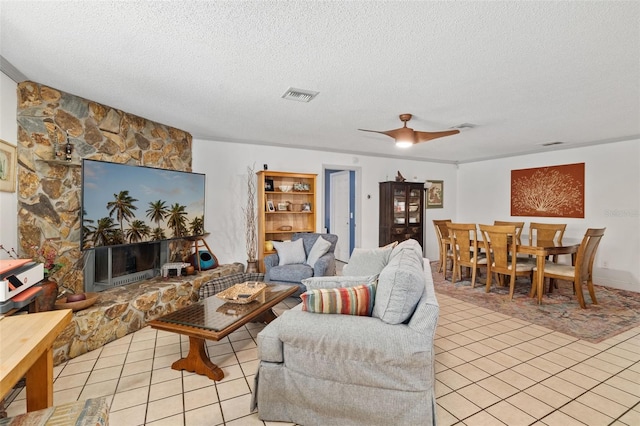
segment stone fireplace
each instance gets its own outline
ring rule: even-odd
[[[17,123],[18,127],[18,227],[19,253],[21,257],[34,257],[35,250],[45,242],[57,251],[56,261],[64,266],[51,276],[62,286],[74,292],[84,292],[86,256],[80,249],[81,218],[80,209],[81,162],[83,158],[191,172],[192,151],[192,136],[187,132],[155,122],[33,82],[23,82],[18,85]],[[169,243],[169,252],[181,251],[186,243],[179,240]],[[68,162],[66,155],[67,141],[71,146]]]

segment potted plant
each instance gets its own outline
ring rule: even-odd
[[[257,245],[257,221],[256,198],[256,181],[254,166],[247,167],[247,202],[246,207],[242,209],[245,220],[245,239],[247,254],[247,265],[246,272],[251,273],[258,272]]]

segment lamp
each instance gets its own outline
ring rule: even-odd
[[[407,127],[404,127],[397,130],[395,140],[395,145],[400,148],[407,148],[411,146],[416,143],[415,134],[413,130]],[[404,125],[406,126],[406,121]]]

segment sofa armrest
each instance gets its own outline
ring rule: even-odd
[[[336,270],[335,257],[334,253],[326,253],[317,260],[313,266],[314,272],[314,277],[325,276],[331,276],[336,275]]]
[[[308,278],[302,281],[308,290],[326,289],[335,288],[352,287],[360,285],[375,283],[379,275],[375,275],[363,276],[342,276],[344,275],[314,277]]]
[[[265,268],[265,282],[269,282],[271,281],[270,274],[270,269],[273,267],[278,266],[279,262],[279,258],[277,254],[271,254],[266,256],[265,256],[264,260],[263,260]]]

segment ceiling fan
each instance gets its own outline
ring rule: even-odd
[[[438,138],[452,135],[460,133],[458,129],[438,132],[429,132],[417,131],[407,127],[407,122],[412,119],[412,114],[402,114],[398,117],[404,123],[403,127],[397,129],[386,131],[380,131],[361,129],[357,129],[361,131],[380,133],[394,138],[396,146],[403,148],[409,147],[415,144],[432,140]]]

